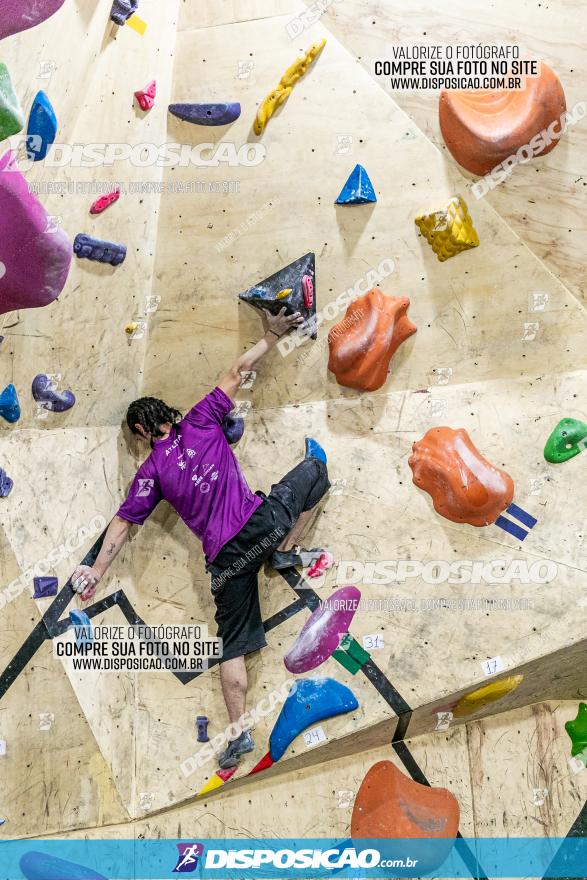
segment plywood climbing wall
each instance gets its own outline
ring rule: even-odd
[[[260,593],[269,646],[249,661],[251,704],[282,686],[289,675],[282,661],[318,599],[327,599],[353,565],[364,602],[353,620],[351,634],[372,653],[369,669],[354,675],[331,657],[318,671],[349,686],[359,709],[323,723],[325,742],[311,749],[299,736],[267,776],[245,777],[265,752],[278,709],[257,724],[255,751],[218,795],[214,821],[195,795],[215,771],[211,764],[186,779],[180,765],[197,750],[194,718],[206,713],[213,736],[227,724],[217,668],[183,683],[167,673],[79,676],[53,658],[48,641],[25,645],[52,603],[32,601],[28,587],[5,605],[0,654],[4,669],[18,657],[23,667],[0,701],[0,737],[8,743],[0,805],[12,837],[66,832],[103,835],[105,827],[170,836],[197,820],[207,835],[311,833],[321,812],[321,833],[348,833],[352,799],[335,793],[355,791],[372,762],[398,757],[389,744],[409,736],[417,766],[435,783],[451,788],[461,805],[461,833],[490,833],[500,827],[497,806],[521,777],[529,741],[535,789],[551,788],[566,759],[562,724],[575,706],[526,708],[547,699],[573,701],[585,695],[584,573],[586,568],[584,455],[556,468],[543,460],[544,441],[562,414],[586,419],[584,400],[586,317],[574,276],[514,223],[516,188],[509,189],[507,209],[489,199],[469,205],[481,246],[441,265],[415,228],[414,217],[440,208],[456,191],[466,195],[466,180],[434,144],[429,104],[397,104],[358,63],[351,3],[291,40],[286,25],[305,8],[291,1],[207,5],[141,2],[146,36],[108,23],[109,2],[72,1],[42,27],[2,42],[2,54],[24,107],[43,85],[58,109],[62,142],[209,145],[208,156],[226,141],[228,158],[249,143],[263,159],[257,164],[143,167],[126,162],[98,169],[34,167],[27,179],[40,186],[60,180],[67,192],[40,197],[71,238],[80,230],[127,244],[129,257],[120,269],[75,261],[65,292],[48,308],[9,315],[0,352],[3,385],[15,382],[24,412],[14,428],[1,423],[0,454],[16,484],[1,506],[3,583],[11,583],[82,526],[113,516],[144,453],[121,426],[128,403],[140,394],[160,396],[184,411],[208,391],[239,354],[260,337],[262,323],[237,295],[309,251],[316,253],[318,310],[386,265],[380,285],[386,294],[409,297],[417,333],[399,349],[384,387],[369,395],[340,387],[328,371],[327,331],[341,316],[333,306],[319,329],[319,338],[283,356],[276,350],[260,366],[252,389],[239,391],[238,400],[250,405],[237,454],[252,488],[266,490],[302,457],[304,435],[316,436],[327,450],[333,487],[313,527],[310,543],[331,548],[339,566],[298,593],[290,581],[269,570],[260,573]],[[214,608],[200,546],[169,506],[162,504],[115,563],[97,598],[111,597],[99,620],[122,624],[129,612],[152,624],[213,623]],[[523,544],[493,527],[478,529],[441,519],[413,484],[408,461],[412,443],[435,425],[464,426],[486,457],[513,475],[516,501],[539,520]],[[373,566],[396,561],[550,562],[557,573],[547,584],[427,584],[419,579],[382,583]],[[327,48],[259,138],[251,130],[257,106],[301,50],[325,36]],[[169,101],[240,101],[244,112],[228,131],[187,126],[165,112]],[[489,683],[482,664],[500,657],[503,676],[524,677],[500,702],[480,703],[438,732],[438,712]],[[583,776],[556,782],[556,794],[534,818],[554,833],[566,834],[585,796]],[[39,419],[28,388],[38,372],[60,373],[79,401],[67,414]],[[356,162],[368,168],[378,204],[352,210],[332,204]],[[119,204],[98,219],[89,217],[88,184],[97,178],[125,187]],[[526,600],[521,610],[450,610],[462,599]],[[146,116],[133,105],[132,92],[157,77],[158,105]],[[94,531],[54,567],[62,585],[96,537]],[[506,819],[521,833],[534,834],[525,791]],[[556,745],[556,769],[540,776],[547,729]],[[510,778],[493,759],[493,746],[522,770]],[[258,824],[246,830],[238,816],[250,798]],[[140,321],[144,331],[129,342],[124,325]],[[49,84],[38,80],[45,61],[54,62]],[[548,294],[543,311],[534,312],[535,293]],[[547,177],[562,147],[540,169]],[[320,807],[308,815],[308,793]],[[511,732],[523,723],[527,741]]]

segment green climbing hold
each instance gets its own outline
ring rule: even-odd
[[[20,132],[24,126],[24,116],[18,100],[14,91],[8,70],[5,64],[0,63],[0,141]]]
[[[544,458],[551,463],[561,463],[567,461],[587,448],[587,424],[573,418],[565,418],[558,423],[549,437],[544,448]]]
[[[574,720],[566,723],[565,728],[572,742],[572,749],[571,753],[573,757],[583,755],[583,762],[587,765],[587,703],[580,703],[577,716]]]

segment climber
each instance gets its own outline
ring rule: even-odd
[[[277,316],[265,311],[267,331],[259,342],[237,359],[229,371],[210,392],[182,418],[181,413],[160,400],[146,397],[129,404],[126,420],[131,431],[149,443],[152,450],[134,478],[127,497],[107,529],[101,549],[93,566],[79,565],[72,576],[73,588],[86,600],[92,598],[101,579],[128,538],[131,524],[143,524],[162,498],[168,501],[202,542],[216,607],[215,618],[222,643],[220,672],[223,694],[231,724],[237,724],[245,712],[248,682],[244,656],[266,645],[259,601],[257,575],[266,560],[275,570],[312,563],[323,551],[305,551],[296,545],[315,508],[329,487],[325,452],[316,441],[306,437],[306,458],[271,488],[269,495],[251,492],[220,424],[234,406],[232,398],[241,384],[241,373],[252,370],[284,334],[303,321],[299,312],[286,316],[284,307]],[[241,756],[255,748],[250,730],[244,729],[227,747],[218,760],[223,769],[236,766]]]

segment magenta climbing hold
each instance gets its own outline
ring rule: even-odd
[[[312,306],[314,298],[314,287],[312,279],[309,275],[304,275],[302,278],[302,289],[305,307],[309,310]]]
[[[241,105],[237,102],[231,103],[212,103],[208,104],[188,103],[177,103],[169,105],[169,112],[178,118],[189,123],[210,126],[218,126],[228,124],[238,119],[241,113]]]
[[[92,215],[96,215],[100,214],[104,211],[111,205],[118,201],[120,197],[120,189],[118,186],[115,190],[100,197],[91,205],[90,212]]]
[[[0,241],[2,245],[0,268],[0,314],[19,309],[46,306],[57,298],[65,286],[72,258],[72,248],[70,240],[63,230],[53,224],[41,203],[30,190],[27,181],[19,171],[14,154],[9,151],[0,160]]]
[[[143,111],[148,111],[154,106],[156,95],[156,81],[154,79],[142,90],[135,91],[134,95]]]
[[[321,576],[334,565],[334,555],[328,551],[324,551],[312,566],[306,571],[306,576],[310,578],[317,578]]]
[[[13,480],[9,477],[4,469],[0,468],[0,498],[4,498],[9,495],[13,487]]]
[[[76,236],[74,243],[74,252],[78,258],[109,264],[115,267],[123,263],[126,257],[127,250],[126,246],[111,242],[103,241],[81,233]]]
[[[111,10],[110,19],[119,26],[124,26],[127,20],[138,10],[139,0],[114,0]]]
[[[0,4],[0,39],[16,34],[36,26],[52,16],[61,8],[65,0],[3,0]]]
[[[75,395],[70,391],[58,392],[55,387],[51,379],[45,374],[39,374],[34,379],[32,385],[32,393],[35,401],[48,410],[54,412],[61,413],[66,411],[73,407],[76,401]]]
[[[34,591],[33,598],[38,599],[52,597],[58,594],[58,580],[56,577],[46,576],[33,577]]]
[[[361,593],[355,586],[346,586],[335,591],[314,610],[304,625],[295,641],[284,657],[284,664],[289,671],[296,674],[304,673],[317,667],[327,660],[338,647],[343,637],[348,631],[359,604]]]

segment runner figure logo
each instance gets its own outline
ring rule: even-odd
[[[154,479],[147,479],[139,478],[139,487],[136,493],[136,497],[148,497],[151,491],[154,486]]]
[[[179,853],[177,863],[173,871],[175,873],[190,873],[194,871],[198,865],[199,859],[202,855],[205,847],[200,843],[178,843],[177,846]]]

